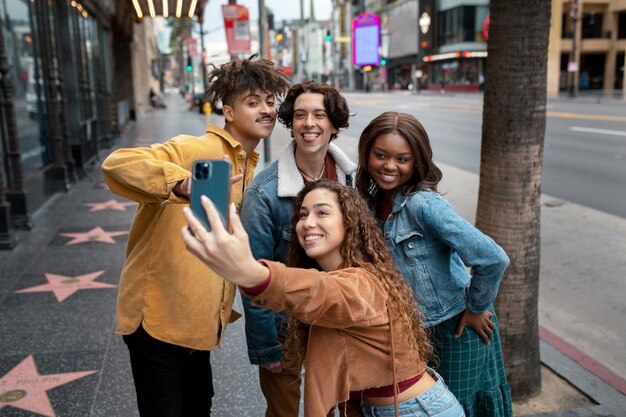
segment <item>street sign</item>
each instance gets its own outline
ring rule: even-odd
[[[248,9],[244,6],[235,4],[230,4],[226,5],[222,5],[222,10],[229,54],[245,54],[250,53],[251,43]]]
[[[575,61],[571,61],[569,62],[568,63],[568,72],[572,73],[573,72],[577,72],[578,70],[578,63]]]

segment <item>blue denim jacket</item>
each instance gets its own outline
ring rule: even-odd
[[[279,158],[256,176],[244,195],[241,211],[241,220],[248,234],[253,255],[257,259],[265,259],[286,263],[291,235],[292,200],[304,186],[304,182],[295,162],[294,151],[296,142],[292,141],[282,152]],[[260,365],[275,362],[283,359],[283,353],[278,337],[286,335],[287,325],[287,317],[285,313],[277,313],[271,310],[253,306],[248,297],[242,296],[245,316],[245,329],[250,363]],[[328,151],[335,161],[338,180],[341,184],[353,185],[353,176],[356,166],[339,147],[331,143]]]
[[[424,315],[426,328],[438,324],[458,314],[466,309],[470,312],[476,313],[485,311],[495,299],[503,274],[509,263],[509,259],[504,250],[490,238],[466,221],[453,210],[449,203],[436,192],[422,191],[407,196],[399,192],[395,197],[392,212],[384,224],[384,236],[395,262],[413,291]],[[469,273],[467,267],[471,268]]]

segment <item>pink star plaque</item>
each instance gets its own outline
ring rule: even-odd
[[[130,232],[126,231],[108,232],[98,226],[92,229],[87,232],[81,233],[59,233],[59,236],[68,237],[73,239],[64,244],[67,246],[71,245],[83,243],[93,241],[112,244],[114,244],[117,242],[112,238],[114,237],[128,234]]]
[[[36,367],[33,356],[31,354],[0,379],[0,409],[6,406],[10,406],[48,417],[54,417],[55,413],[46,391],[92,374],[97,370],[57,374],[40,375]]]
[[[82,290],[87,290],[105,288],[115,288],[115,285],[93,281],[105,272],[104,270],[74,277],[45,273],[48,283],[16,291],[14,293],[54,292],[58,302],[62,302],[77,291]]]
[[[129,202],[119,201],[115,199],[110,199],[110,200],[98,203],[95,202],[91,203],[83,203],[82,205],[90,208],[90,212],[100,211],[105,210],[126,211],[126,206],[133,206],[137,204],[134,202]]]

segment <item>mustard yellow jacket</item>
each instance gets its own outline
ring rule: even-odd
[[[246,161],[246,152],[226,131],[216,126],[209,126],[206,134],[199,137],[184,135],[178,136],[162,144],[155,144],[148,148],[134,148],[120,149],[110,154],[102,164],[105,181],[113,192],[140,203],[130,230],[125,264],[121,276],[117,303],[116,332],[122,335],[132,334],[141,324],[152,337],[165,342],[198,350],[209,350],[220,345],[227,323],[240,316],[232,308],[235,291],[234,285],[223,280],[185,249],[180,230],[186,224],[181,210],[190,201],[175,195],[172,191],[176,184],[190,175],[193,161],[199,159],[221,159],[227,154],[233,166],[233,174],[244,173],[244,180],[234,185],[231,191],[231,199],[239,208],[245,187],[252,179],[258,156],[255,151]]]

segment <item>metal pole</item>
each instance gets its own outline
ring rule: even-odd
[[[267,58],[266,33],[267,31],[267,13],[264,0],[258,0],[259,16],[259,55],[261,59]]]
[[[203,17],[203,16],[199,16],[200,33],[201,45],[201,62],[202,68],[203,86],[205,93],[208,87],[207,84],[207,71],[205,58],[206,54],[204,42]]]
[[[333,71],[332,69],[333,79],[333,85],[335,89],[339,90],[339,63],[340,45],[337,41],[337,37],[338,37],[342,31],[338,30],[340,24],[336,18],[337,14],[337,18],[340,17],[340,13],[339,8],[341,7],[339,0],[333,0],[333,10],[331,15],[332,23],[332,31],[331,52]]]
[[[626,102],[626,47],[624,53],[624,58],[623,69],[624,67],[623,76],[622,88],[623,94],[623,98]]]
[[[572,20],[573,25],[572,42],[572,62],[576,62],[576,69],[572,73],[571,77],[570,90],[569,92],[571,97],[576,97],[577,93],[577,75],[579,71],[578,65],[577,50],[578,24],[578,18],[579,0],[571,0],[571,7],[570,16]]]
[[[259,55],[261,59],[267,59],[267,46],[266,42],[267,22],[267,13],[264,0],[258,0],[259,16]],[[264,161],[267,166],[271,161],[271,136],[264,139],[263,143],[264,155]]]

